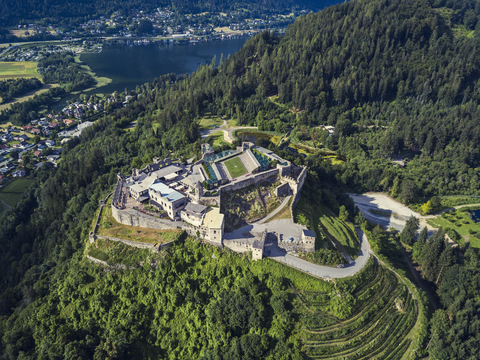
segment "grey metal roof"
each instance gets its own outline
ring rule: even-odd
[[[312,237],[316,237],[316,236],[315,232],[311,230],[303,229],[303,234],[306,236]]]
[[[164,184],[160,182],[161,183],[157,183],[150,185],[150,189],[159,194],[162,198],[166,199],[171,202],[173,202],[177,200],[179,200],[185,197],[184,195],[171,188]]]
[[[207,208],[206,206],[189,202],[184,209],[193,213],[200,213],[204,212]]]
[[[152,172],[152,174],[154,174],[160,179],[165,177],[173,173],[176,173],[183,170],[182,168],[175,165],[170,165]]]

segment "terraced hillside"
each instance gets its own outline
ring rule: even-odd
[[[302,326],[302,336],[306,353],[309,358],[316,359],[383,359],[387,360],[400,359],[404,356],[413,340],[412,330],[417,320],[417,305],[407,288],[397,277],[394,273],[380,265],[375,264],[369,266],[367,271],[362,275],[362,284],[356,284],[356,290],[348,294],[337,288],[339,293],[296,292],[298,301],[301,305],[299,309]],[[344,319],[340,318],[343,305],[346,312]],[[332,309],[336,309],[338,316],[332,316]]]

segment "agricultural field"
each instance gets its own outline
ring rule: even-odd
[[[297,222],[303,224],[314,230],[317,235],[317,241],[316,248],[329,248],[331,240],[339,247],[344,249],[347,254],[353,259],[357,257],[360,247],[360,242],[357,234],[352,224],[346,222],[338,217],[327,207],[323,204],[317,204],[313,205],[308,203],[303,197],[295,208],[294,215]]]
[[[235,158],[225,161],[224,163],[226,167],[232,178],[235,178],[243,175],[247,173],[247,171],[239,157],[235,157]]]
[[[277,182],[272,183],[265,182],[255,185],[251,185],[243,189],[223,195],[221,212],[225,215],[225,229],[228,231],[239,228],[251,222],[257,221],[266,216],[277,208],[281,203],[282,199],[275,197],[274,190],[281,183]]]
[[[21,199],[22,195],[25,191],[34,181],[29,179],[13,179],[8,182],[4,186],[0,188],[0,214],[5,211],[12,207]]]
[[[99,227],[97,233],[98,235],[118,238],[133,241],[153,244],[158,243],[160,244],[169,242],[175,239],[179,234],[181,230],[158,230],[124,225],[119,223],[113,218],[111,208],[110,206],[104,206],[99,222]]]
[[[21,78],[25,78],[38,77],[37,68],[36,62],[28,62],[0,62],[0,80],[4,79]]]
[[[450,237],[459,244],[463,246],[465,242],[469,242],[472,247],[480,248],[480,221],[476,218],[472,218],[472,212],[480,213],[480,207],[476,206],[477,207],[466,207],[456,210],[454,209],[443,213],[435,218],[426,220],[428,224],[436,228],[441,227],[446,230]],[[455,232],[459,235],[460,236],[456,236]]]
[[[296,291],[297,300],[297,308],[300,315],[301,327],[301,337],[303,341],[307,357],[313,359],[402,359],[409,351],[417,333],[413,330],[417,321],[418,312],[416,303],[408,289],[394,273],[384,267],[376,265],[371,258],[364,271],[355,277],[353,291],[344,293],[340,290],[328,292],[304,291]],[[338,284],[337,289],[346,288]]]

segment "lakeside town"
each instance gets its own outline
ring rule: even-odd
[[[70,102],[60,112],[53,111],[46,114],[38,119],[32,120],[28,125],[20,126],[8,125],[0,128],[0,185],[12,178],[26,177],[32,172],[45,166],[49,168],[56,167],[63,151],[63,146],[73,138],[80,136],[84,130],[92,126],[97,117],[105,112],[105,108],[112,109],[126,106],[135,96],[116,92],[102,97],[96,96],[81,96],[80,101]]]
[[[138,37],[165,38],[177,39],[182,38],[196,39],[197,41],[228,37],[232,35],[251,34],[267,29],[284,29],[299,16],[308,13],[307,9],[296,11],[286,14],[273,14],[265,15],[260,18],[250,18],[251,13],[242,10],[216,13],[184,14],[176,11],[170,7],[158,8],[154,11],[149,12],[138,9],[125,13],[118,11],[109,16],[100,16],[95,19],[90,19],[84,22],[73,20],[67,23],[56,24],[43,21],[36,23],[18,23],[9,30],[12,37],[18,41],[39,40],[72,40],[85,39],[90,40],[98,37],[109,38],[134,38]]]

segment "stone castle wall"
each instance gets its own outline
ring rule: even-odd
[[[182,228],[181,226],[182,222],[176,222],[168,220],[156,218],[142,213],[134,210],[121,210],[114,206],[112,206],[112,215],[116,221],[122,224],[130,226],[134,226],[153,229],[160,230],[169,230],[173,229]]]
[[[273,169],[254,175],[232,184],[226,185],[220,188],[221,192],[233,191],[242,189],[251,185],[259,183],[271,177],[278,175],[279,171],[278,169]]]

